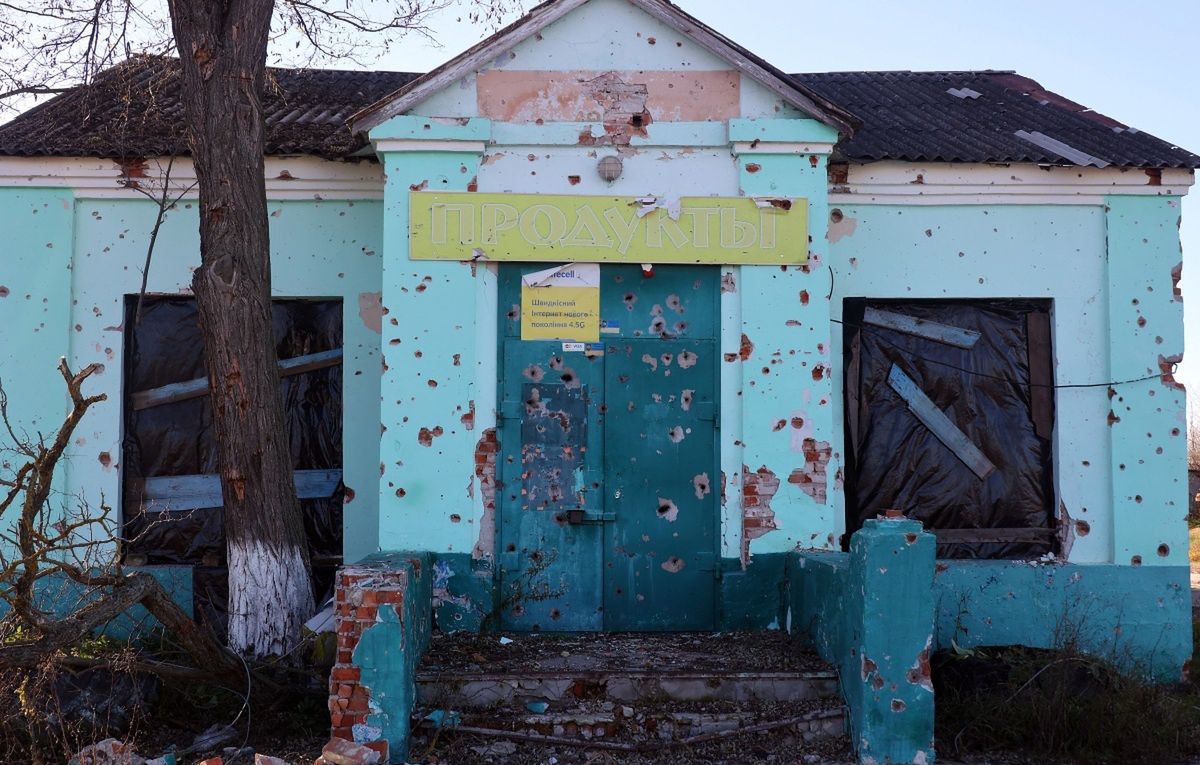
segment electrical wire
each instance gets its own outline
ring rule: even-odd
[[[947,367],[966,374],[1016,385],[1021,384],[1017,380],[968,369],[951,363],[922,356],[913,352],[892,340],[877,328],[830,318],[831,322],[871,334],[910,358],[937,365]],[[1091,383],[1067,384],[1051,384],[1027,382],[1024,386],[1051,389],[1076,389],[1111,388],[1153,380],[1160,380],[1173,374],[1164,372],[1160,374],[1122,380]]]

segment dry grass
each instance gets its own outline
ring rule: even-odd
[[[1189,529],[1189,558],[1192,564],[1200,564],[1200,526],[1196,526]]]
[[[1021,648],[974,649],[966,656],[935,656],[934,681],[937,689],[936,722],[939,756],[991,755],[997,752],[1020,753],[1039,763],[1087,763],[1091,765],[1160,765],[1183,762],[1200,755],[1200,688],[1194,685],[1158,686],[1119,671],[1101,661],[1067,649],[1055,651]]]

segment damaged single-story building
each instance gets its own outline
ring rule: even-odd
[[[1187,551],[1184,391],[1171,375],[1183,352],[1179,210],[1200,158],[1006,71],[784,73],[664,0],[552,0],[429,74],[273,69],[264,102],[275,318],[297,485],[306,514],[318,594],[336,592],[339,649],[329,700],[335,736],[389,740],[395,762],[407,749],[418,661],[433,632],[723,632],[785,630],[805,636],[838,671],[851,737],[862,761],[929,762],[933,759],[930,651],[952,646],[1075,644],[1166,681],[1180,678],[1192,653]],[[69,497],[107,498],[122,518],[126,563],[169,571],[207,621],[223,619],[224,555],[215,451],[190,274],[199,263],[196,207],[172,60],[138,57],[0,126],[0,373],[20,426],[46,430],[62,418],[56,359],[105,366],[90,384],[107,395],[82,425],[60,484]],[[174,199],[147,264],[147,249],[164,183]]]

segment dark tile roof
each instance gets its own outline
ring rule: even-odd
[[[1068,163],[1068,158],[1048,149],[1046,138],[1062,143],[1078,164],[1091,158],[1120,167],[1200,168],[1199,156],[1121,124],[1042,88],[1034,81],[1009,72],[977,72],[845,72],[790,75],[803,86],[855,115],[863,123],[852,137],[839,142],[837,157],[858,162],[882,160],[922,161]],[[102,73],[93,84],[53,98],[0,127],[0,155],[134,157],[187,153],[178,94],[178,65],[173,59],[137,58]],[[361,137],[351,135],[345,124],[349,116],[387,96],[417,77],[415,73],[271,69],[265,103],[268,155],[307,154],[330,158],[348,157],[366,145]],[[1022,130],[1032,141],[1016,136]]]
[[[1036,133],[1063,144],[1073,150],[1114,166],[1148,168],[1200,168],[1200,156],[1123,124],[1046,89],[1033,80],[1011,72],[985,71],[947,72],[896,72],[853,72],[793,74],[794,79],[839,104],[862,120],[864,127],[838,145],[838,152],[846,159],[862,162],[887,159],[908,161],[1064,163],[1064,156],[1043,147],[1047,144]],[[1023,130],[1033,141],[1017,136]]]
[[[120,157],[141,157],[188,153],[183,125],[183,107],[178,97],[179,69],[176,59],[139,57],[102,72],[90,86],[77,88],[33,108],[0,127],[0,155],[27,156],[31,155]],[[330,158],[346,157],[366,145],[364,139],[351,135],[345,123],[354,112],[396,90],[417,75],[408,73],[328,70],[269,69],[263,107],[266,126],[266,151],[267,155],[307,154]]]

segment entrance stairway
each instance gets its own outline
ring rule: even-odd
[[[543,765],[577,763],[810,763],[851,759],[834,669],[779,632],[748,633],[596,634],[570,635],[537,633],[435,635],[417,674],[417,699],[409,761],[433,763],[536,763]]]

